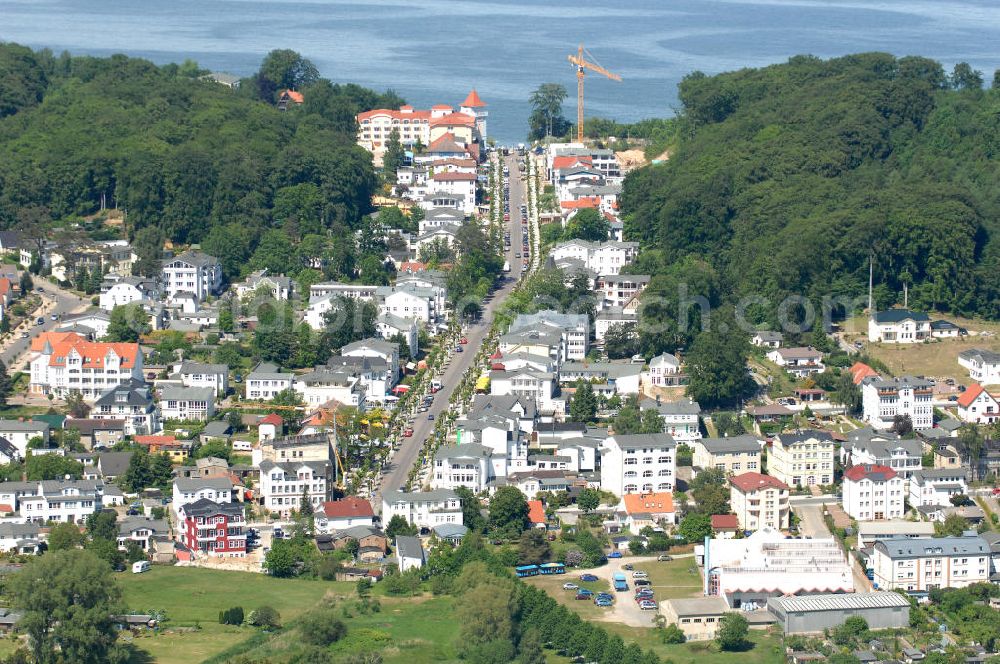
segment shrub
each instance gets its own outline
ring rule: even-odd
[[[271,628],[280,627],[280,615],[278,611],[272,607],[265,605],[259,607],[251,612],[248,618],[248,622],[252,625],[265,628]]]
[[[301,618],[299,628],[302,640],[306,643],[311,645],[325,647],[341,639],[347,633],[347,628],[343,622],[337,618],[334,609],[330,608],[316,609]]]
[[[226,625],[242,625],[244,621],[244,611],[242,607],[236,606],[220,612],[219,615],[219,623]]]

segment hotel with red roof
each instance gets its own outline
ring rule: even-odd
[[[427,110],[420,110],[406,104],[398,109],[375,109],[359,113],[356,117],[358,125],[358,144],[373,154],[374,165],[381,166],[386,146],[393,130],[397,130],[401,144],[409,148],[418,144],[430,147],[446,135],[450,135],[449,145],[453,143],[463,146],[463,152],[476,159],[481,153],[480,147],[485,142],[487,115],[486,104],[473,89],[461,103],[457,111],[452,106],[445,104],[436,105]],[[448,153],[448,157],[462,158],[462,155]]]
[[[138,343],[105,343],[91,342],[74,333],[46,332],[32,340],[29,359],[30,371],[30,391],[34,394],[51,394],[63,398],[75,390],[87,401],[92,401],[108,390],[132,379],[143,381],[143,358]]]

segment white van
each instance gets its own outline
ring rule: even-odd
[[[137,561],[132,564],[132,573],[137,574],[149,571],[151,568],[151,563],[148,561]]]

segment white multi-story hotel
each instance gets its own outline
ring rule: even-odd
[[[260,475],[259,494],[260,504],[272,513],[280,514],[283,519],[289,517],[292,512],[300,509],[303,496],[307,496],[314,510],[320,510],[324,502],[330,499],[331,465],[329,461],[298,461],[278,463],[271,461],[265,461],[259,464]]]
[[[506,476],[505,458],[500,457],[494,458],[493,449],[477,443],[465,443],[457,446],[442,446],[435,454],[431,482],[432,487],[436,489],[455,489],[459,487],[465,487],[478,494],[485,490],[489,482],[497,478]]]
[[[171,507],[178,513],[183,506],[204,499],[217,503],[228,503],[233,501],[234,496],[233,483],[228,477],[214,477],[210,478],[194,477],[189,478],[177,477],[173,482]]]
[[[917,343],[931,338],[932,334],[930,319],[926,313],[912,311],[905,309],[892,309],[873,313],[869,319],[868,332],[868,341],[873,342],[898,343]]]
[[[31,375],[30,389],[33,394],[51,394],[63,398],[75,390],[87,401],[92,401],[110,388],[133,379],[143,381],[143,356],[137,343],[97,343],[88,341],[74,333],[49,332],[41,334],[32,343],[29,363]]]
[[[890,429],[897,415],[909,416],[914,430],[927,429],[933,427],[933,381],[911,376],[902,376],[894,379],[866,378],[861,382],[862,392],[863,420],[876,429],[883,430]]]
[[[100,509],[102,504],[103,483],[92,480],[58,480],[38,482],[31,494],[22,495],[17,501],[17,507],[23,519],[28,522],[40,523],[55,522],[83,523],[87,517]]]
[[[802,430],[802,431],[782,433],[775,437],[768,458],[768,473],[788,485],[798,487],[833,484],[834,471],[834,455],[837,444],[828,432],[819,430]]]
[[[673,491],[676,477],[676,443],[670,435],[662,433],[654,434],[616,435],[606,439],[601,449],[601,489],[620,497],[625,494]]]
[[[878,540],[873,544],[872,565],[874,569],[874,582],[880,590],[926,591],[941,588],[956,588],[989,581],[991,566],[991,547],[980,535],[966,535],[958,537],[906,537]]]
[[[576,259],[582,261],[587,268],[600,275],[617,275],[634,260],[638,253],[638,242],[620,242],[616,241],[594,242],[578,239],[574,239],[556,245],[551,252],[552,259],[557,262],[566,259]]]
[[[576,360],[581,361],[585,359],[589,351],[590,324],[587,314],[565,314],[551,310],[545,310],[532,314],[519,314],[507,332],[512,335],[525,330],[534,330],[547,329],[557,331],[562,339],[562,347],[559,360],[563,362]]]
[[[705,469],[718,469],[727,474],[738,475],[747,471],[758,472],[761,466],[761,442],[753,436],[745,434],[731,437],[713,438],[703,438],[692,442],[694,467]]]
[[[386,493],[383,497],[382,522],[387,525],[393,516],[400,516],[410,523],[419,527],[429,529],[442,524],[463,524],[463,515],[461,501],[457,494],[449,489],[438,489],[431,491],[409,493],[401,491]]]
[[[904,479],[889,466],[867,465],[854,465],[843,473],[842,503],[845,512],[854,519],[858,521],[883,520],[901,518],[904,513],[905,486]]]
[[[294,374],[282,372],[276,364],[262,362],[256,366],[246,379],[246,398],[250,400],[261,400],[268,401],[274,398],[278,393],[292,388]]]
[[[732,511],[736,514],[741,529],[753,531],[768,528],[779,530],[788,529],[790,521],[789,487],[775,478],[758,472],[747,472],[730,478],[730,502]]]
[[[102,284],[102,290],[99,300],[99,307],[106,311],[112,311],[116,307],[144,300],[157,300],[159,296],[158,288],[153,280],[140,277],[119,277],[109,276]]]
[[[964,495],[968,492],[967,479],[967,470],[963,468],[936,468],[934,469],[922,469],[914,472],[909,481],[909,499],[910,507],[915,508],[927,506],[951,506],[951,497],[955,495]]]
[[[164,285],[164,292],[168,299],[181,292],[192,293],[200,301],[221,291],[223,279],[222,268],[217,258],[192,249],[172,258],[164,259],[162,266],[162,281]]]

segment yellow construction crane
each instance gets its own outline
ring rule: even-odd
[[[577,123],[577,141],[582,143],[584,135],[584,86],[585,70],[587,69],[603,75],[612,80],[618,81],[622,80],[620,75],[612,73],[595,62],[588,61],[584,56],[585,52],[592,60],[597,60],[590,53],[585,50],[584,46],[580,44],[576,55],[569,55],[568,60],[577,67],[578,94]]]

